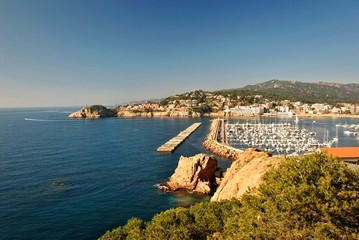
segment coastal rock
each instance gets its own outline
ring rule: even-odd
[[[172,110],[147,112],[137,111],[125,110],[121,110],[117,111],[116,116],[119,117],[172,117],[177,118],[196,117],[201,117],[201,114],[197,112],[193,112],[185,110],[180,110],[174,109]]]
[[[255,149],[247,149],[237,160],[233,162],[231,166],[227,171],[220,185],[214,194],[210,201],[215,201],[228,200],[234,198],[239,198],[250,188],[258,187],[262,180],[263,175],[272,167],[278,166],[284,159],[284,156],[281,155],[272,157],[266,152]]]
[[[114,117],[115,115],[114,111],[106,108],[106,107],[99,105],[93,105],[91,106],[86,108],[82,108],[82,109],[69,115],[68,117],[71,118],[97,118],[110,117]]]
[[[157,112],[153,112],[153,117],[166,117],[170,116],[170,111],[168,110],[166,111],[164,111],[160,112],[162,111]]]
[[[212,117],[216,118],[219,117],[223,117],[225,116],[225,112],[223,111],[219,111],[217,112],[205,113],[204,116],[207,117]]]
[[[162,185],[163,190],[174,191],[182,189],[191,190],[200,193],[207,194],[211,192],[211,186],[214,179],[214,174],[217,169],[217,160],[214,156],[208,155],[202,153],[196,155],[192,157],[187,157],[181,156],[174,174],[172,175],[167,183]]]

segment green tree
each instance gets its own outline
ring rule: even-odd
[[[270,170],[263,178],[263,182],[258,189],[253,189],[242,196],[241,200],[235,200],[197,204],[188,209],[182,208],[171,209],[156,215],[152,220],[145,224],[139,219],[130,219],[127,224],[112,231],[108,231],[101,239],[359,239],[359,172],[351,170],[340,160],[329,157],[324,154],[313,154],[300,157],[288,158],[277,168]]]
[[[359,219],[359,174],[349,169],[340,161],[322,154],[306,155],[300,159],[291,158],[284,162],[280,167],[269,172],[264,178],[264,183],[259,188],[256,195],[248,194],[244,195],[242,199],[243,206],[236,217],[229,219],[225,227],[225,236],[236,236],[240,238],[251,238],[274,239],[286,238],[337,239],[354,239],[358,237]]]

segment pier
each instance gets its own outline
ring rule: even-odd
[[[199,122],[193,124],[189,127],[167,142],[157,149],[157,152],[163,152],[170,153],[172,152],[189,136],[203,123]]]

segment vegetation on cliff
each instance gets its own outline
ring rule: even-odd
[[[323,154],[314,154],[297,158],[288,158],[277,168],[271,170],[264,177],[263,182],[258,189],[253,189],[244,194],[240,200],[203,203],[197,204],[188,209],[182,208],[171,209],[157,215],[150,221],[146,223],[136,218],[129,220],[127,224],[112,231],[108,231],[101,239],[290,239],[359,239],[359,173],[347,168],[345,164],[338,159],[334,159]]]
[[[98,112],[106,110],[108,110],[107,108],[101,105],[92,105],[87,108],[93,112],[96,112],[94,111]]]
[[[266,98],[273,100],[283,100],[287,99],[293,101],[300,101],[310,103],[329,103],[333,104],[338,103],[359,103],[359,84],[345,84],[321,82],[313,83],[308,83],[295,81],[271,80],[266,82],[265,82],[254,85],[249,85],[243,88],[236,90],[240,92],[244,90],[258,92]]]
[[[115,116],[115,112],[111,109],[109,109],[101,105],[92,105],[92,106],[84,108],[83,108],[80,110],[69,115],[69,118],[94,118],[111,117]]]

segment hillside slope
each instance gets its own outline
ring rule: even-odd
[[[264,96],[269,95],[276,95],[286,97],[290,100],[299,100],[305,102],[316,102],[339,103],[359,103],[359,84],[351,83],[353,84],[344,84],[323,82],[311,83],[307,83],[295,81],[271,80],[266,82],[265,82],[254,85],[249,85],[237,90],[246,90],[263,93]]]

